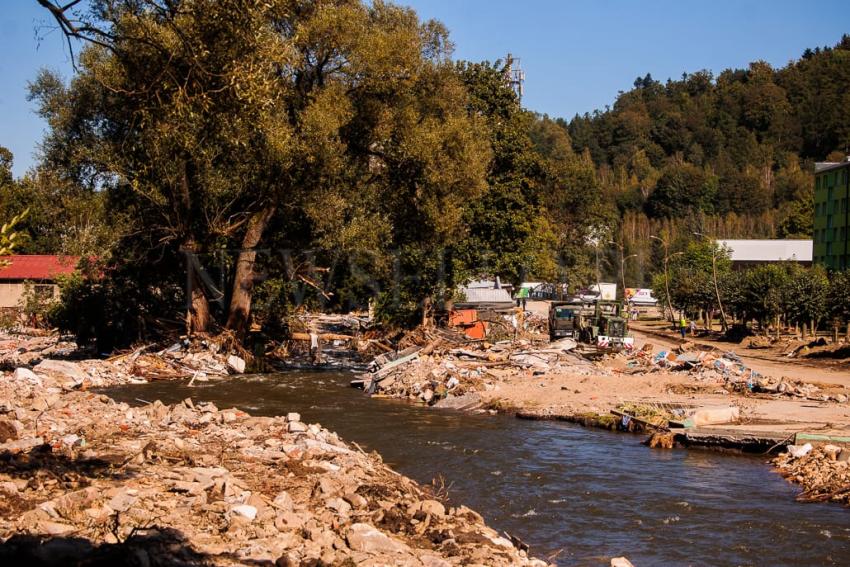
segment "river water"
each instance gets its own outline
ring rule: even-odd
[[[369,450],[377,450],[392,467],[424,484],[441,477],[454,503],[464,503],[481,513],[492,527],[512,533],[531,545],[532,554],[543,559],[551,555],[559,565],[608,565],[611,556],[626,555],[639,567],[658,565],[754,565],[787,566],[850,565],[850,510],[831,504],[798,504],[793,499],[798,490],[765,465],[765,458],[692,450],[651,450],[639,444],[640,437],[554,422],[525,421],[507,417],[434,410],[397,401],[372,399],[349,387],[350,372],[291,372],[283,374],[241,377],[222,382],[210,382],[188,387],[185,383],[163,382],[106,390],[114,398],[136,404],[143,400],[173,403],[190,396],[196,401],[214,401],[219,408],[237,407],[256,415],[277,415],[298,410],[304,422],[317,422]]]

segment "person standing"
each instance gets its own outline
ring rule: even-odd
[[[684,312],[682,312],[680,318],[679,326],[680,328],[681,338],[684,340],[686,337],[687,327],[688,329],[687,319],[685,316]]]

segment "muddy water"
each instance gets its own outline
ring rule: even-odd
[[[318,422],[366,448],[376,450],[397,470],[425,484],[442,477],[454,502],[467,504],[481,513],[493,527],[513,533],[530,544],[537,557],[554,556],[559,565],[607,565],[611,556],[626,555],[637,565],[762,565],[781,566],[850,565],[850,510],[831,504],[801,504],[794,502],[796,490],[757,458],[686,450],[648,450],[635,436],[602,432],[568,424],[523,421],[501,416],[487,416],[430,410],[394,401],[370,399],[347,386],[352,374],[295,372],[270,376],[250,377],[187,387],[183,384],[164,382],[108,390],[112,397],[137,404],[137,399],[176,402],[186,397],[215,402],[220,408],[235,406],[260,416],[299,411],[306,422]]]

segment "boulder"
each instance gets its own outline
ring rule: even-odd
[[[347,540],[348,544],[352,550],[370,553],[405,553],[409,548],[403,543],[393,539],[384,534],[371,525],[363,523],[355,523],[351,527],[347,535]]]
[[[444,505],[438,501],[434,500],[423,500],[420,505],[420,510],[425,513],[435,517],[441,517],[445,516],[446,511]]]
[[[238,505],[231,508],[231,512],[232,514],[246,518],[252,522],[256,516],[258,511],[256,507],[246,504],[241,504],[243,505]]]
[[[626,558],[624,557],[616,557],[611,559],[610,567],[633,567],[635,566]]]
[[[66,387],[74,385],[82,384],[84,380],[88,379],[87,373],[82,370],[78,364],[69,361],[53,360],[48,359],[42,361],[32,369],[38,375],[46,375],[64,379]]]
[[[19,420],[4,419],[0,419],[0,443],[4,443],[8,441],[17,441],[23,436],[24,428],[23,424]]]
[[[27,368],[17,368],[14,372],[12,376],[14,380],[26,381],[38,385],[42,385],[41,378],[32,371]]]

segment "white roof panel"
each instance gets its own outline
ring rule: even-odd
[[[813,255],[813,245],[812,240],[716,240],[720,245],[730,248],[730,254],[732,262],[771,262],[786,261],[811,262]]]

